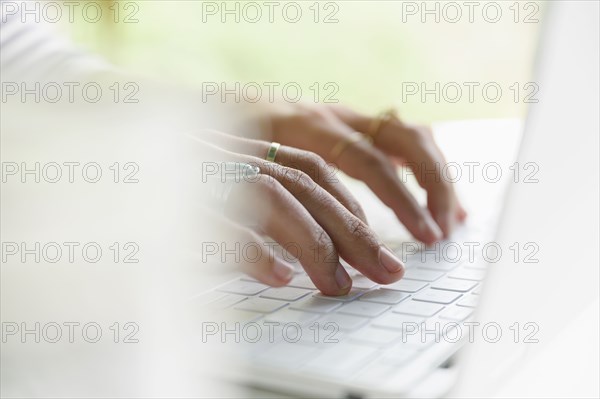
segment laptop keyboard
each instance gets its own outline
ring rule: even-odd
[[[481,260],[463,259],[451,262],[432,258],[424,260],[419,252],[405,259],[407,268],[403,279],[390,285],[378,285],[343,263],[354,282],[353,287],[346,296],[330,297],[321,294],[300,266],[288,286],[279,288],[269,287],[249,277],[242,277],[218,287],[213,291],[194,299],[210,309],[219,321],[240,323],[242,329],[249,322],[264,332],[259,339],[235,349],[246,351],[250,362],[266,367],[289,368],[293,370],[346,379],[352,378],[369,364],[377,363],[396,367],[404,365],[444,338],[444,333],[451,334],[451,326],[469,320],[477,304],[480,282],[484,278],[486,264]],[[288,328],[288,336],[283,332],[291,323],[296,328]]]

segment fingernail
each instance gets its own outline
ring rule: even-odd
[[[345,290],[349,288],[351,286],[352,282],[351,278],[350,277],[345,270],[341,264],[338,264],[335,274],[335,279],[338,286],[341,290]]]
[[[281,280],[286,282],[292,278],[294,271],[293,267],[276,258],[275,257],[274,262],[273,271],[277,278]]]
[[[396,273],[404,269],[404,265],[402,263],[390,250],[383,246],[381,246],[379,250],[379,259],[380,265],[384,267],[388,272],[392,273]]]

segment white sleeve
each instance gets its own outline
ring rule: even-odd
[[[11,13],[5,13],[4,3],[2,9],[0,24],[0,68],[2,80],[61,79],[70,79],[101,72],[113,70],[112,66],[101,58],[78,49],[74,44],[59,34],[50,23],[30,21],[31,18],[24,18],[21,12]],[[0,4],[6,2],[0,0]],[[11,4],[23,4],[15,2]]]

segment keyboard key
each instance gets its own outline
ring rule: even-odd
[[[431,260],[426,263],[424,263],[418,266],[419,269],[425,269],[444,272],[448,272],[454,270],[459,266],[460,262],[451,262],[442,260],[440,261]]]
[[[382,289],[399,291],[404,292],[410,293],[414,293],[419,291],[429,284],[428,283],[412,280],[407,280],[403,279],[399,281],[392,284],[383,286]]]
[[[463,330],[457,330],[457,328],[462,328],[460,321],[445,319],[440,316],[443,312],[426,321],[420,328],[429,334],[438,336],[439,339],[447,342],[454,343],[459,342],[462,336]]]
[[[466,295],[456,304],[459,306],[474,308],[477,306],[478,300],[479,299],[477,295],[472,294],[470,295]]]
[[[354,288],[352,288],[349,292],[348,294],[340,296],[327,296],[320,293],[315,294],[314,297],[329,300],[346,302],[351,301],[357,298],[365,293],[366,291],[361,290]]]
[[[467,292],[477,285],[479,283],[473,281],[456,279],[445,278],[431,284],[431,287],[435,289],[439,289],[443,290],[461,292]]]
[[[391,308],[388,306],[381,304],[366,302],[356,301],[354,302],[348,303],[341,307],[337,312],[347,314],[359,316],[370,317],[375,317],[380,315]]]
[[[235,309],[248,311],[262,313],[270,313],[275,311],[287,305],[287,303],[279,301],[272,300],[260,298],[251,298],[247,300],[240,303],[234,307]]]
[[[430,302],[442,304],[449,304],[453,302],[461,296],[461,294],[455,292],[429,288],[429,289],[422,291],[418,293],[413,296],[413,300],[416,301]]]
[[[372,325],[379,328],[384,328],[398,330],[402,330],[409,326],[411,328],[418,325],[423,322],[424,322],[425,318],[417,316],[404,314],[394,313],[390,312],[378,318],[374,321]]]
[[[214,291],[209,291],[211,292],[204,293],[196,296],[190,299],[190,303],[197,306],[203,306],[220,299],[221,299],[228,295],[222,292]]]
[[[415,280],[428,282],[432,282],[438,279],[444,275],[444,273],[436,271],[423,269],[419,268],[407,268],[403,279],[411,280]]]
[[[472,308],[456,306],[451,306],[453,307],[448,307],[439,314],[439,318],[454,321],[462,321],[468,318],[473,312]]]
[[[415,357],[419,352],[413,347],[400,343],[392,348],[386,350],[384,355],[380,361],[384,364],[389,364],[395,366],[399,366],[403,365],[407,362]]]
[[[370,364],[355,377],[353,379],[354,382],[360,385],[371,386],[376,386],[383,381],[389,381],[395,379],[399,373],[399,369],[397,365],[384,363],[379,360],[376,360]]]
[[[290,323],[297,323],[301,325],[306,325],[317,319],[319,315],[314,313],[292,310],[288,308],[283,308],[283,309],[265,316],[265,320],[271,322],[275,322],[283,324]]]
[[[368,318],[349,315],[337,313],[332,313],[322,317],[322,318],[318,320],[318,324],[324,325],[327,323],[331,323],[341,330],[353,330],[358,328],[362,326],[368,322]]]
[[[482,281],[485,276],[485,271],[481,270],[471,269],[462,267],[457,270],[451,273],[447,276],[454,279],[459,279],[475,281]]]
[[[289,287],[281,287],[279,288],[271,288],[261,293],[259,296],[263,298],[275,299],[279,300],[290,301],[295,301],[303,297],[312,292],[308,290]]]
[[[406,314],[419,316],[428,317],[432,316],[442,310],[443,306],[431,303],[421,302],[416,301],[412,300],[402,302],[393,309],[393,312]]]
[[[463,247],[455,241],[449,239],[443,241],[439,243],[441,257],[441,261],[444,262],[458,264],[464,256],[467,249]]]
[[[207,304],[206,307],[209,309],[225,309],[230,307],[242,301],[247,299],[247,297],[238,295],[230,294],[225,294],[224,296],[218,299]]]
[[[305,367],[306,371],[320,375],[339,376],[343,376],[347,377],[351,375],[367,364],[370,359],[374,357],[377,352],[377,348],[347,343],[334,344],[330,349],[324,351],[320,354],[308,362]]]
[[[465,251],[458,247],[456,243],[448,241],[443,241],[436,244],[436,247],[431,247],[426,250],[407,257],[406,265],[409,267],[417,267],[430,268],[436,270],[448,271],[453,269],[461,263],[461,259],[464,255]]]
[[[487,269],[487,263],[481,259],[473,259],[475,260],[471,262],[467,261],[463,263],[463,267],[474,270],[482,271],[486,271]]]
[[[258,322],[244,333],[242,339],[244,343],[250,346],[249,348],[244,348],[243,354],[252,356],[260,353],[276,343],[281,342],[284,336],[284,327],[288,324],[274,324],[271,322],[264,319]],[[297,326],[295,326],[287,333],[293,337],[296,335]],[[245,312],[249,314],[253,312]]]
[[[398,291],[389,290],[381,289],[368,292],[359,298],[360,301],[365,301],[386,304],[393,305],[398,303],[410,297],[410,294],[404,292]]]
[[[241,280],[236,280],[216,289],[219,291],[249,296],[255,295],[269,288],[269,286],[263,284],[257,283]]]
[[[338,326],[333,324],[328,324],[324,319],[322,320],[313,322],[302,330],[302,335],[300,341],[297,342],[302,345],[306,345],[312,347],[318,347],[323,349],[338,345],[344,338],[347,334],[347,332],[340,330]]]
[[[413,330],[404,333],[400,340],[400,344],[414,350],[422,350],[435,343],[439,343],[443,339],[435,333],[433,327],[429,330],[429,333],[426,333],[420,329],[418,330]],[[441,331],[441,326],[437,329]]]
[[[368,278],[362,275],[360,275],[352,277],[353,283],[353,288],[368,290],[378,285],[374,282]]]
[[[361,343],[374,345],[381,346],[386,346],[398,340],[401,336],[401,332],[392,330],[380,329],[368,326],[356,332],[349,336],[350,341],[356,341]]]
[[[320,313],[327,313],[341,306],[343,304],[340,302],[327,300],[315,297],[309,297],[296,303],[292,303],[290,306],[291,309],[296,310],[311,312]]]
[[[207,319],[206,321],[218,322],[233,323],[239,323],[243,324],[251,322],[258,320],[262,316],[259,314],[242,310],[236,310],[234,307],[223,312],[220,312],[212,317]],[[231,325],[226,327],[227,329],[231,329],[235,326]]]
[[[418,253],[414,254],[405,254],[400,256],[401,260],[405,260],[404,261],[406,268],[414,268],[422,265],[424,262],[421,258],[421,253]]]
[[[313,290],[317,288],[307,275],[302,274],[300,275],[294,276],[288,285],[288,286],[293,287],[309,289]]]
[[[318,349],[314,347],[312,348],[292,342],[281,342],[273,346],[264,352],[258,355],[257,360],[266,365],[277,365],[278,367],[295,368],[302,366],[308,360],[318,354]]]

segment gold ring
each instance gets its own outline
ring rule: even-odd
[[[376,137],[379,133],[382,127],[388,122],[393,119],[398,119],[397,112],[395,109],[390,109],[381,113],[375,118],[371,122],[366,134],[373,143]]]
[[[267,161],[271,162],[275,162],[275,159],[278,151],[280,147],[280,143],[274,142],[272,142],[269,147],[268,152],[266,158]]]
[[[364,140],[368,140],[368,137],[363,134],[359,132],[354,132],[354,133],[343,139],[337,142],[336,144],[332,149],[330,153],[331,162],[335,162],[340,155],[351,145],[359,142]]]

